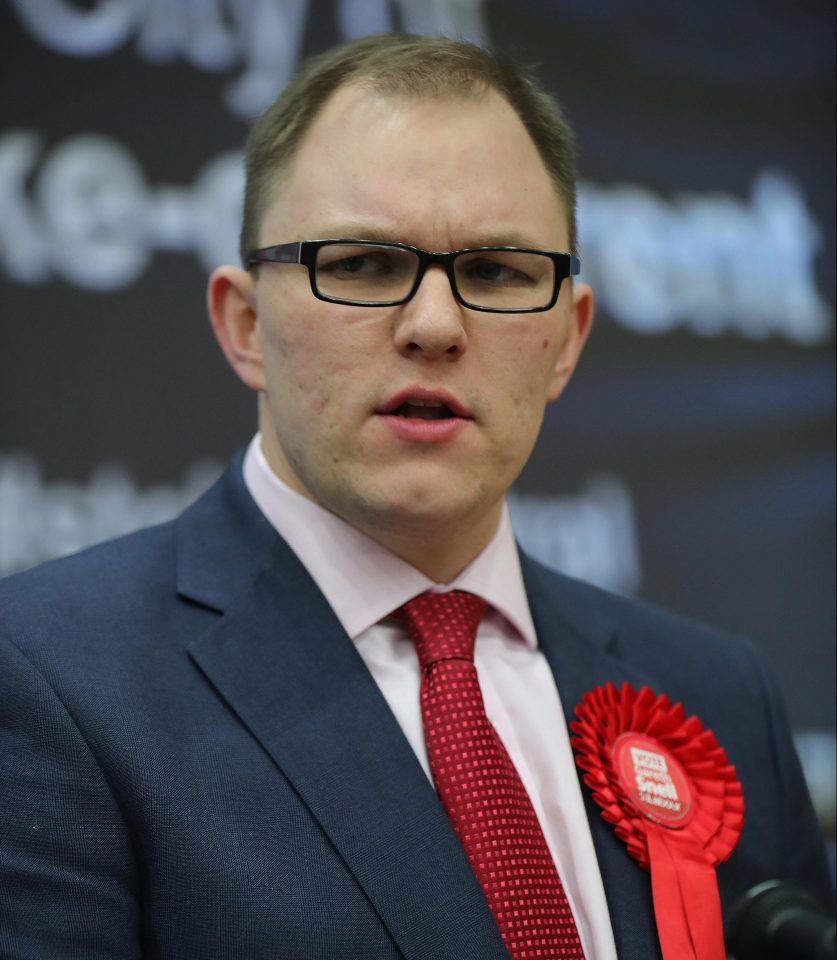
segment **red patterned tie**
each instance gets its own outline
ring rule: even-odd
[[[421,703],[424,732],[432,774],[440,798],[478,878],[510,954],[516,960],[585,960],[572,912],[525,787],[493,726],[486,715],[473,658],[476,632],[487,604],[480,598],[460,590],[446,593],[424,593],[405,604],[399,612],[415,645],[422,670]]]

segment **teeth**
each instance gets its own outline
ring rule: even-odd
[[[439,407],[443,406],[443,402],[436,400],[410,399],[407,403],[412,406],[427,407]]]

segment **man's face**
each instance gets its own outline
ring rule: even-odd
[[[456,303],[443,268],[430,266],[413,300],[400,306],[373,308],[325,303],[312,296],[305,267],[262,264],[248,294],[255,320],[252,342],[258,359],[248,382],[262,391],[261,424],[265,454],[284,482],[384,543],[432,535],[473,539],[475,551],[493,534],[503,496],[527,460],[541,424],[545,403],[556,398],[570,375],[589,325],[590,299],[587,288],[564,281],[557,305],[548,312],[508,315],[474,312]],[[493,91],[481,99],[399,100],[352,86],[339,89],[318,115],[270,201],[262,223],[261,246],[303,239],[345,238],[402,241],[434,252],[494,244],[568,251],[567,218],[537,150],[511,107]],[[415,427],[422,416],[439,414],[438,402],[451,423]]]

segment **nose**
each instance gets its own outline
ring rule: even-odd
[[[442,265],[432,265],[427,269],[414,297],[400,308],[395,327],[394,336],[396,347],[402,355],[432,360],[443,358],[458,359],[467,349],[467,334],[463,322],[463,308],[455,299],[446,271]]]

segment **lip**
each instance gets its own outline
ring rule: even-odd
[[[445,389],[431,388],[415,385],[400,390],[388,398],[375,412],[382,422],[400,439],[413,442],[438,443],[452,439],[473,420],[471,414],[455,396]],[[438,420],[406,417],[396,415],[395,411],[404,403],[430,404],[444,404],[454,416]]]
[[[414,385],[402,389],[383,402],[374,412],[380,415],[390,415],[403,404],[416,401],[424,404],[429,403],[441,403],[449,408],[454,417],[468,420],[473,419],[472,415],[454,395],[446,390],[438,388],[430,388],[418,385]],[[421,421],[425,422],[447,422],[445,421]]]

